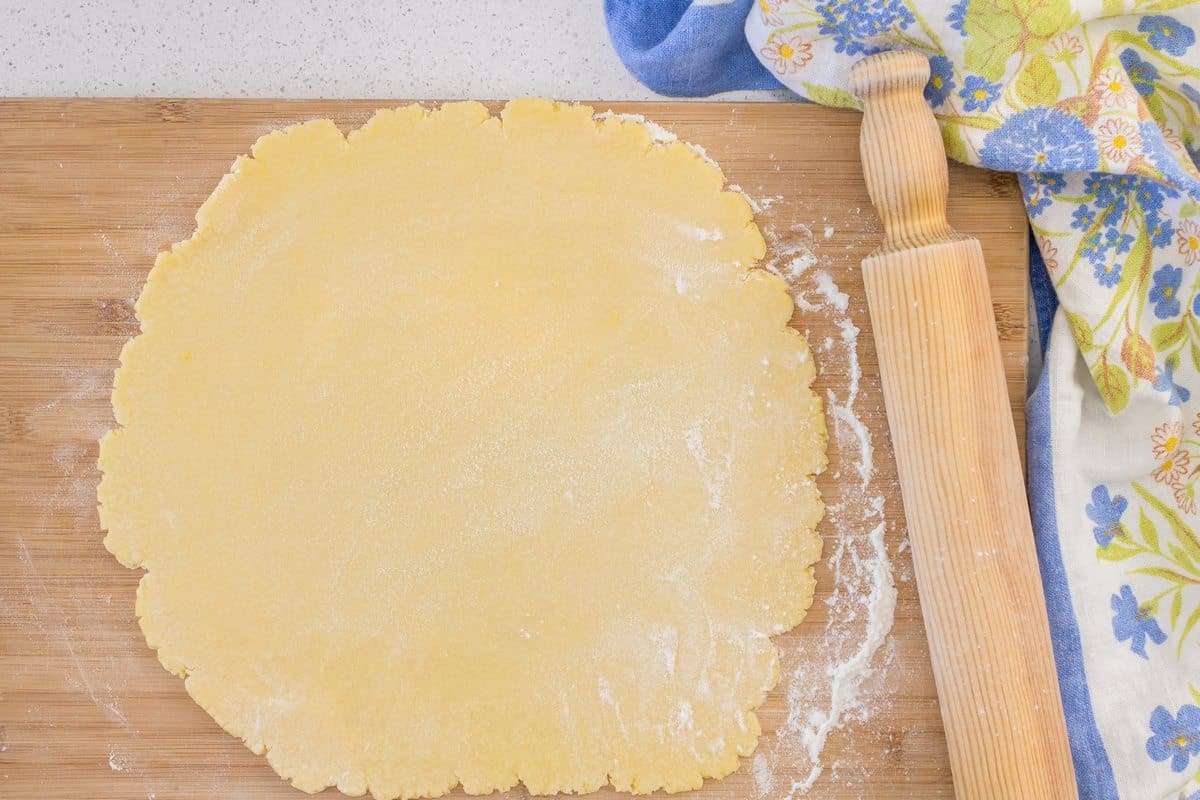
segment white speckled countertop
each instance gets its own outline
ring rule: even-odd
[[[563,99],[641,100],[657,97],[627,73],[609,43],[600,0],[504,0],[371,2],[367,0],[106,0],[0,0],[0,96],[112,96],[499,99],[532,94]],[[732,93],[720,99],[778,99],[790,96],[784,91]]]

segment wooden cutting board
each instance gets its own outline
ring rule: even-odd
[[[123,568],[103,549],[95,507],[97,440],[110,425],[109,388],[120,347],[138,331],[132,305],[157,252],[192,233],[193,214],[237,156],[270,129],[323,115],[354,128],[387,103],[176,100],[4,100],[0,113],[0,795],[19,799],[295,798],[301,796],[199,709],[144,644],[132,610],[139,573]],[[870,661],[875,673],[861,687],[862,702],[845,726],[831,731],[821,755],[823,770],[806,796],[816,798],[951,798],[948,763],[914,581],[858,265],[881,238],[863,183],[857,148],[859,114],[796,104],[593,103],[596,109],[641,114],[706,149],[734,183],[762,202],[758,220],[770,243],[769,261],[780,269],[807,250],[818,260],[796,283],[806,301],[819,299],[819,286],[804,283],[822,269],[849,298],[843,316],[860,329],[856,350],[862,374],[854,409],[874,443],[874,477],[869,491],[879,493],[898,596],[891,635]],[[818,598],[803,625],[779,639],[785,679],[761,711],[763,757],[694,794],[708,798],[786,797],[811,765],[775,732],[799,721],[786,696],[810,688],[815,708],[828,710],[827,659],[855,653],[867,615],[861,569],[854,562],[874,522],[845,516],[867,499],[854,468],[855,449],[831,417],[831,465],[819,482],[832,514],[822,527],[829,559],[818,570]],[[1012,177],[956,166],[951,169],[950,219],[955,228],[980,238],[987,260],[1014,415],[1023,432],[1027,254],[1026,226],[1018,190]],[[845,395],[855,369],[828,306],[821,312],[798,312],[792,324],[808,332],[821,368],[817,389],[834,404]]]

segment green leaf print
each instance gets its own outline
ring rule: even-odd
[[[1149,277],[1153,251],[1152,243],[1148,235],[1143,231],[1138,234],[1133,244],[1124,264],[1122,271],[1121,282],[1118,287],[1117,296],[1123,296],[1135,282],[1142,283]]]
[[[1186,331],[1185,323],[1181,320],[1158,324],[1152,329],[1150,342],[1155,351],[1160,352],[1171,349],[1185,339]]]
[[[1094,349],[1094,335],[1091,327],[1082,315],[1068,311],[1064,311],[1074,338],[1082,351],[1086,353],[1090,350]]]
[[[1194,563],[1185,551],[1177,545],[1173,544],[1168,544],[1168,552],[1175,561],[1185,567],[1194,572],[1196,571]]]
[[[1146,514],[1144,510],[1139,509],[1139,527],[1142,538],[1148,547],[1153,550],[1159,550],[1159,539],[1156,527]]]
[[[1061,90],[1061,83],[1051,63],[1044,53],[1039,52],[1031,58],[1017,79],[1015,87],[1018,98],[1028,106],[1053,105],[1057,100]]]
[[[1102,353],[1100,359],[1093,364],[1091,372],[1102,398],[1109,409],[1114,413],[1121,411],[1128,405],[1130,394],[1130,383],[1127,372],[1119,366],[1108,362],[1106,356]]]
[[[1126,546],[1113,541],[1106,546],[1097,548],[1097,557],[1102,560],[1109,561],[1120,561],[1128,559],[1138,554],[1142,550],[1135,548]]]
[[[1177,540],[1188,557],[1188,561],[1193,564],[1200,562],[1200,539],[1174,509],[1169,507],[1151,492],[1134,482],[1133,487],[1147,504],[1160,514],[1167,522]]]
[[[1155,577],[1179,584],[1195,584],[1200,583],[1196,578],[1183,575],[1176,571],[1160,567],[1145,567],[1132,570],[1130,574],[1137,574]]]
[[[845,89],[832,87],[806,82],[801,83],[808,97],[817,103],[822,105],[860,110],[862,109],[862,103],[855,96]]]
[[[1170,612],[1170,626],[1173,630],[1176,626],[1182,609],[1182,591],[1175,591]]]
[[[1200,620],[1200,605],[1197,605],[1185,624],[1181,634],[1177,648],[1177,653],[1181,653],[1183,646],[1192,630]]]
[[[964,62],[969,69],[992,81],[998,80],[1005,71],[1005,65],[1014,53],[1035,50],[1058,33],[1075,26],[1079,15],[1072,10],[1070,0],[974,0],[967,8],[963,26],[965,41]]]
[[[966,163],[969,159],[969,154],[959,124],[952,119],[943,123],[941,128],[942,138],[949,158]]]

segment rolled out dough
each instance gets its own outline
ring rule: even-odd
[[[144,568],[136,606],[147,642],[203,708],[299,788],[393,797],[437,796],[459,783],[475,794],[524,783],[530,792],[687,789],[735,770],[761,733],[754,711],[777,680],[777,653],[769,637],[799,623],[811,601],[821,504],[811,476],[824,467],[825,432],[808,344],[786,325],[794,308],[782,280],[753,266],[765,248],[745,198],[723,189],[722,172],[683,143],[661,145],[636,121],[594,118],[591,108],[528,99],[511,102],[497,118],[476,102],[381,111],[348,137],[323,119],[262,137],[199,210],[195,235],[159,256],[136,306],[143,331],[124,348],[112,396],[118,427],[102,439],[100,500],[106,545],[124,565]]]

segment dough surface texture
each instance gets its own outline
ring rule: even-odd
[[[778,656],[770,637],[799,624],[811,602],[822,506],[812,476],[824,467],[826,434],[808,344],[787,325],[794,307],[783,280],[754,266],[765,248],[745,197],[725,190],[721,171],[684,143],[658,144],[638,121],[594,117],[590,108],[523,98],[494,117],[477,102],[381,111],[347,137],[324,119],[263,136],[199,209],[195,235],[159,256],[136,306],[143,332],[125,346],[113,388],[116,428],[101,441],[100,512],[108,549],[126,566],[144,568],[135,607],[147,642],[200,706],[298,788],[390,797],[438,796],[460,783],[473,794],[525,784],[532,793],[690,789],[736,770],[761,733],[754,711],[778,678]]]

